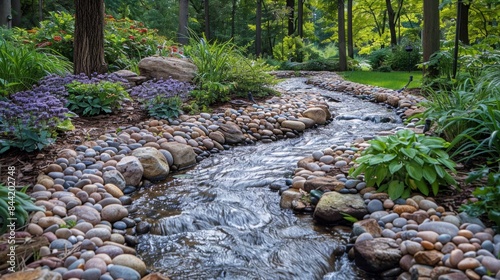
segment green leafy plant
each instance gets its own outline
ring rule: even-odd
[[[412,191],[417,190],[426,195],[430,195],[430,189],[435,196],[438,192],[441,185],[456,185],[456,180],[445,170],[448,169],[455,173],[454,164],[445,150],[449,144],[441,138],[437,137],[429,137],[417,134],[411,130],[399,130],[393,135],[383,137],[379,137],[369,142],[371,146],[364,150],[359,158],[355,160],[358,166],[351,168],[349,175],[355,177],[364,173],[364,179],[368,186],[378,186],[378,191],[382,192],[387,191],[392,200],[401,197],[405,198],[409,197]]]
[[[44,211],[44,209],[40,207],[34,205],[32,198],[25,193],[28,187],[27,186],[23,188],[19,191],[13,187],[9,185],[8,187],[0,183],[0,216],[3,220],[1,224],[0,231],[0,235],[6,232],[8,224],[11,222],[9,218],[15,219],[16,227],[21,227],[25,225],[27,221],[28,217],[28,213],[32,211]]]
[[[479,171],[471,172],[467,181],[468,183],[481,178],[487,175],[487,181],[486,186],[476,188],[472,193],[477,200],[477,201],[464,204],[460,207],[460,210],[466,212],[469,216],[477,217],[486,214],[489,220],[494,221],[498,229],[500,226],[500,173],[490,173],[488,169],[484,169]]]
[[[171,97],[167,98],[167,97],[156,96],[153,100],[148,101],[145,107],[147,108],[148,114],[152,117],[162,119],[167,119],[174,118],[178,117],[181,111],[182,102],[181,98],[177,97]]]
[[[124,99],[129,98],[128,94],[120,83],[115,83],[107,81],[101,81],[98,83],[83,83],[75,81],[66,85],[67,90],[69,94],[68,101],[68,108],[73,111],[79,114],[91,116],[100,114],[101,112],[110,113],[115,109],[120,108],[121,103]]]

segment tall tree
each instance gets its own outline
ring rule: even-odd
[[[439,1],[431,0],[423,0],[423,32],[422,36],[423,48],[423,61],[425,62],[429,61],[431,55],[440,50],[440,46],[439,19]],[[428,69],[428,74],[430,77],[439,75],[437,69]]]
[[[104,4],[103,0],[95,0],[91,1],[87,0],[75,0],[75,20],[74,43],[74,70],[75,74],[84,73],[89,76],[93,73],[103,73],[107,72],[107,66],[104,55]]]
[[[233,38],[234,38],[235,34],[235,27],[236,9],[236,4],[237,0],[232,0],[232,4],[231,13],[232,14],[231,21],[231,33],[230,37]]]
[[[347,0],[347,51],[348,55],[350,58],[354,58],[354,54],[353,33],[353,0]]]
[[[188,32],[188,16],[189,4],[189,0],[179,0],[179,23],[177,35],[177,40],[179,44],[184,45],[188,44],[189,39]]]
[[[21,1],[19,0],[13,0],[11,1],[12,9],[12,26],[16,27],[20,27],[21,25],[22,12],[21,5]]]
[[[392,6],[391,0],[385,0],[386,4],[388,16],[388,20],[390,33],[391,42],[391,46],[396,46],[397,44],[396,25],[397,20],[396,18],[396,14]]]
[[[211,36],[210,35],[210,15],[209,0],[204,0],[204,14],[205,28],[205,32],[204,32],[207,39],[210,40]]]
[[[286,8],[288,12],[288,36],[294,35],[293,34],[295,30],[294,23],[295,19],[294,18],[295,0],[287,0],[286,3]],[[298,0],[300,1],[302,0]]]
[[[1,0],[0,5],[0,27],[6,27],[10,28],[11,26],[12,15],[11,12],[11,1],[9,0]]]
[[[344,0],[338,0],[338,34],[339,56],[339,70],[342,71],[346,71],[347,69],[346,43],[345,36],[345,18],[344,11],[345,7],[344,4]]]
[[[262,1],[264,0],[257,0],[256,19],[256,29],[255,48],[256,56],[260,58],[262,51]]]
[[[298,36],[301,38],[303,38],[303,10],[304,0],[298,0],[298,19],[297,26]]]
[[[470,44],[469,33],[468,29],[469,17],[469,12],[472,0],[461,0],[463,1],[458,1],[458,10],[460,14],[459,14],[457,19],[456,24],[459,24],[459,39],[463,44],[468,45]]]

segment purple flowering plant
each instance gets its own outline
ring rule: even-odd
[[[147,110],[149,115],[153,117],[167,119],[176,117],[180,114],[182,103],[188,99],[189,93],[194,87],[194,86],[186,82],[182,82],[177,80],[171,79],[165,80],[162,79],[158,80],[151,80],[130,89],[130,95],[139,101],[144,109]]]
[[[31,90],[12,94],[9,99],[0,100],[0,134],[2,139],[0,139],[0,153],[4,152],[13,146],[29,152],[42,148],[54,142],[58,127],[71,126],[71,122],[69,118],[69,111],[61,100],[47,91]]]

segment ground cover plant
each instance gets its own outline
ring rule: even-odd
[[[190,91],[194,88],[191,84],[171,79],[165,80],[151,80],[134,87],[130,91],[130,95],[141,103],[143,109],[147,110],[148,114],[152,117],[163,119],[168,119],[177,117],[180,114],[183,102],[187,101]]]
[[[437,195],[440,187],[445,186],[456,185],[456,180],[446,171],[449,170],[455,173],[455,164],[449,157],[445,150],[449,143],[438,137],[429,137],[417,134],[411,130],[399,130],[393,135],[383,137],[379,137],[368,142],[372,145],[364,150],[361,155],[355,161],[358,165],[350,170],[349,175],[355,177],[364,173],[364,179],[368,186],[376,186],[380,192],[387,192],[393,200],[401,197],[405,198],[409,197],[412,191],[419,191],[426,196],[431,194]]]

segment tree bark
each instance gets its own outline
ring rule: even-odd
[[[256,35],[255,46],[256,56],[260,58],[262,51],[262,21],[261,23],[262,17],[262,0],[257,0],[256,20]]]
[[[21,5],[21,1],[19,0],[13,0],[11,1],[12,9],[12,18],[13,16],[12,22],[12,26],[15,27],[20,27],[21,25],[22,14]]]
[[[394,10],[392,6],[391,0],[386,0],[386,6],[388,15],[388,19],[390,34],[391,42],[391,46],[396,46],[397,44],[396,25],[395,14]]]
[[[423,5],[423,32],[422,36],[423,48],[423,61],[425,62],[429,61],[431,55],[440,50],[440,46],[439,19],[439,1],[431,0],[424,0]],[[439,74],[437,69],[427,68],[427,74],[433,78]]]
[[[288,13],[288,36],[294,35],[293,34],[295,30],[294,23],[294,14],[295,0],[287,0],[286,2],[286,6]]]
[[[298,0],[298,21],[297,26],[298,36],[301,38],[303,38],[303,4],[304,0]]]
[[[467,4],[462,1],[458,1],[458,5],[462,6],[459,8],[460,13],[460,23],[456,23],[461,25],[459,25],[459,39],[462,43],[466,45],[470,45],[469,34],[468,29],[469,15],[469,11],[472,0],[470,0]]]
[[[231,38],[234,38],[235,34],[235,25],[236,9],[236,0],[232,0],[232,11],[231,28]]]
[[[346,43],[345,36],[345,25],[344,4],[344,0],[338,0],[338,31],[339,59],[339,71],[346,71],[347,69]]]
[[[10,28],[12,23],[11,3],[11,1],[9,0],[2,0],[0,3],[0,27],[5,27]]]
[[[95,0],[91,1],[87,0],[75,0],[75,21],[74,44],[74,74],[85,73],[88,77],[93,73],[107,73],[107,66],[104,55],[104,4],[103,0]]]
[[[188,29],[188,18],[189,0],[179,0],[179,25],[178,32],[177,36],[178,36],[177,40],[179,44],[184,45],[188,44],[189,40]]]
[[[353,9],[353,0],[347,0],[348,5],[347,6],[347,47],[348,55],[350,58],[354,58],[353,34],[353,13],[352,15]]]
[[[208,41],[211,37],[210,34],[210,13],[209,4],[209,0],[204,0],[204,11],[205,29],[205,35]]]

